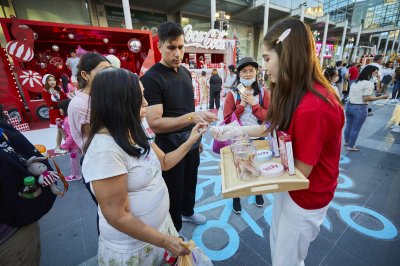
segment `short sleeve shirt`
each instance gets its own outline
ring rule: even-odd
[[[80,149],[82,150],[84,143],[87,139],[83,136],[82,129],[82,125],[90,124],[90,98],[88,94],[82,92],[77,90],[75,95],[72,99],[68,107],[68,114],[71,133],[73,139]]]
[[[93,139],[88,149],[83,162],[82,171],[86,182],[91,182],[111,178],[120,175],[127,174],[127,194],[129,202],[130,211],[134,216],[153,228],[160,229],[163,227],[169,212],[169,196],[167,188],[163,178],[160,163],[152,148],[149,154],[138,158],[129,155],[117,144],[111,135],[105,134],[96,134]],[[136,251],[144,247],[146,243],[131,237],[117,230],[108,223],[99,207],[98,211],[99,215],[99,224],[101,235],[108,245],[113,247],[120,252],[130,251]]]
[[[304,95],[293,116],[288,131],[292,138],[294,158],[306,164],[314,166],[308,178],[310,183],[308,189],[288,192],[293,200],[301,207],[305,209],[319,209],[325,206],[332,200],[336,186],[339,172],[339,164],[341,145],[342,130],[344,123],[344,113],[342,107],[335,99],[334,95],[319,84],[315,84],[314,88],[329,99],[330,103],[325,102],[315,94],[308,92]]]
[[[185,67],[181,66],[179,67],[177,72],[173,69],[166,66],[160,63],[157,63],[145,73],[145,75],[141,77],[141,81],[144,87],[144,95],[150,107],[152,105],[163,104],[163,117],[178,117],[195,111],[194,100],[194,91],[192,82],[192,78],[189,71]],[[193,124],[187,127],[178,131],[184,131],[193,127]]]
[[[374,90],[374,86],[373,82],[365,80],[363,80],[353,83],[350,89],[349,97],[350,103],[355,104],[367,104],[367,103],[363,101],[363,96],[370,96],[373,94]]]
[[[68,64],[71,68],[71,74],[72,76],[76,76],[77,72],[77,66],[79,62],[80,59],[77,57],[73,58],[71,57],[67,59],[66,64]]]

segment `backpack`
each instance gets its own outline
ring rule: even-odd
[[[342,83],[343,82],[342,69],[343,68],[337,68],[338,74],[338,81],[335,83],[339,84],[337,83]]]
[[[27,139],[18,131],[0,119],[0,129],[1,127],[9,140],[9,144],[17,154],[8,153],[0,147],[0,168],[1,172],[0,179],[0,223],[9,225],[15,227],[22,227],[37,221],[51,209],[56,198],[56,195],[52,193],[49,186],[41,187],[41,194],[35,198],[31,199],[22,199],[18,194],[19,190],[24,186],[23,181],[25,177],[32,175],[19,159],[18,154],[25,158],[29,158],[33,156],[43,157]],[[52,167],[46,162],[46,165],[50,171]],[[37,177],[35,177],[36,181],[37,184]]]

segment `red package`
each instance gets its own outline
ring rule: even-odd
[[[279,147],[281,159],[282,164],[287,172],[291,175],[295,175],[295,170],[293,153],[292,146],[291,136],[285,132],[279,130],[278,135]]]

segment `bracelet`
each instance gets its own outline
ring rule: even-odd
[[[189,113],[189,117],[188,118],[189,120],[193,120],[194,116],[192,113]]]

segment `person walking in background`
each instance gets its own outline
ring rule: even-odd
[[[202,121],[209,123],[217,120],[216,116],[209,112],[201,111],[195,112],[194,100],[194,92],[190,72],[181,64],[184,53],[184,32],[181,25],[173,22],[166,22],[161,24],[158,30],[159,41],[158,46],[162,56],[161,61],[150,68],[141,78],[144,89],[144,96],[148,103],[146,119],[150,127],[156,135],[155,142],[165,154],[174,150],[187,140],[195,123]],[[176,166],[167,171],[163,171],[162,175],[168,188],[170,199],[170,213],[176,229],[180,232],[183,220],[197,224],[204,224],[207,220],[205,216],[194,212],[195,198],[198,168],[200,163],[201,139],[198,141]]]
[[[64,131],[62,127],[62,119],[65,117],[61,115],[58,105],[59,101],[63,100],[68,98],[66,94],[57,86],[56,78],[51,74],[47,74],[43,76],[42,81],[44,85],[42,92],[42,96],[44,100],[49,108],[50,126],[57,126],[56,144],[56,148],[53,150],[57,153],[65,154],[67,152],[60,147],[62,140],[65,136]]]
[[[374,83],[370,81],[373,77],[378,75],[378,68],[372,65],[368,65],[363,68],[356,82],[352,84],[349,95],[349,102],[346,108],[346,127],[344,133],[345,146],[347,146],[347,151],[359,151],[359,148],[355,146],[355,144],[362,126],[366,119],[368,114],[368,107],[367,103],[373,101],[381,99],[385,99],[389,98],[389,95],[382,95],[378,97],[372,96],[374,92]]]
[[[67,75],[66,74],[62,74],[60,78],[61,84],[62,90],[63,88],[64,93],[66,93],[69,99],[72,99],[75,95],[75,90],[77,89],[70,81]]]
[[[340,97],[338,88],[336,87],[336,83],[339,78],[338,73],[338,72],[334,67],[330,66],[329,66],[323,70],[325,71],[323,72],[325,77],[330,83],[333,88],[339,97]]]
[[[70,69],[71,73],[71,82],[75,83],[76,81],[77,83],[77,66],[79,62],[79,57],[77,57],[76,51],[72,49],[70,50],[69,51],[70,56],[66,61],[66,66]]]
[[[258,75],[258,64],[253,57],[244,57],[239,62],[237,69],[238,73],[238,77],[233,85],[233,89],[228,94],[225,101],[223,114],[225,120],[231,117],[233,112],[241,121],[243,126],[249,126],[261,124],[264,122],[270,101],[269,92],[261,86],[260,87],[257,79]],[[241,207],[240,198],[233,198],[233,211],[238,214],[241,213],[242,208]],[[262,195],[256,195],[255,200],[256,206],[260,207],[264,207],[264,200]]]
[[[381,90],[378,92],[381,94],[385,94],[387,90],[389,84],[392,80],[393,74],[394,76],[393,62],[389,61],[387,62],[386,62],[385,66],[382,71],[381,84]]]
[[[68,107],[70,103],[71,99],[66,99],[59,102],[58,104],[61,114],[65,117],[63,122],[63,126],[65,133],[65,141],[60,146],[63,150],[67,150],[69,153],[70,159],[71,175],[64,178],[68,181],[73,181],[82,179],[79,158],[80,151],[79,148],[72,138],[68,117]]]
[[[214,109],[214,102],[215,104],[216,109],[219,109],[220,105],[220,97],[222,84],[222,80],[218,73],[217,69],[213,69],[212,72],[212,74],[209,81],[210,87],[210,92],[209,109]]]
[[[344,62],[340,61],[337,61],[336,64],[336,69],[338,72],[338,79],[336,83],[336,87],[338,88],[339,94],[340,95],[342,94],[343,90],[343,82],[342,67],[342,63]]]
[[[203,100],[206,99],[206,107],[209,101],[209,89],[207,83],[206,72],[202,70],[201,75],[198,79],[199,84],[201,93],[200,109],[202,109],[203,104]]]
[[[228,68],[229,73],[228,73],[226,77],[225,82],[223,85],[223,93],[224,93],[223,97],[226,97],[227,94],[231,89],[236,80],[237,77],[235,71],[235,66],[233,65],[229,65]]]
[[[356,64],[355,63],[351,63],[353,64],[350,64],[349,71],[348,70],[349,76],[349,84],[348,89],[346,93],[342,93],[344,94],[344,98],[346,97],[347,99],[350,89],[351,85],[358,79],[359,74],[359,70]]]
[[[394,84],[392,92],[392,96],[391,96],[393,104],[394,103],[397,101],[400,101],[400,67],[397,67],[394,74],[392,78],[392,81]]]
[[[136,74],[124,69],[109,67],[97,73],[93,80],[90,103],[91,108],[90,125],[90,132],[84,148],[85,155],[82,168],[85,181],[90,183],[91,190],[95,195],[99,205],[98,211],[100,219],[100,231],[98,251],[98,260],[100,265],[160,265],[164,262],[163,255],[166,250],[174,256],[188,255],[190,251],[183,246],[169,214],[169,194],[161,171],[170,169],[180,162],[205,131],[207,127],[207,123],[201,123],[191,129],[187,140],[173,151],[165,153],[155,144],[150,142],[143,127],[142,122],[146,115],[147,102],[143,96],[143,89]]]

